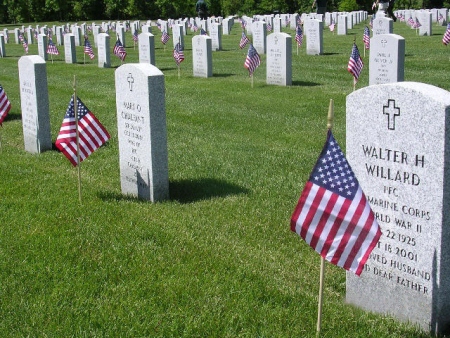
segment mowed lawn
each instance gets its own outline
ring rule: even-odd
[[[114,73],[122,62],[111,54],[111,69],[98,68],[97,59],[84,58],[83,47],[77,47],[77,64],[65,64],[63,47],[58,46],[61,54],[47,61],[47,71],[52,140],[55,141],[73,91],[73,77],[77,78],[77,94],[111,134],[111,139],[81,164],[82,204],[78,199],[78,172],[63,155],[55,149],[36,155],[24,151],[17,63],[24,54],[22,46],[13,42],[13,26],[0,26],[10,30],[10,43],[6,44],[6,57],[0,60],[0,81],[13,106],[0,131],[0,337],[315,337],[318,299],[320,257],[290,229],[290,218],[305,183],[325,141],[329,100],[334,99],[334,136],[345,150],[345,98],[353,89],[353,79],[346,67],[355,40],[365,63],[356,89],[368,86],[369,50],[364,56],[363,31],[368,22],[355,26],[345,37],[334,34],[326,28],[323,33],[324,55],[306,55],[304,44],[297,50],[293,30],[283,30],[292,35],[292,87],[266,85],[265,54],[254,74],[253,86],[244,65],[247,49],[239,49],[241,30],[237,22],[230,35],[222,37],[223,50],[213,52],[213,77],[206,79],[192,77],[191,32],[185,39],[185,59],[179,73],[172,55],[173,39],[164,47],[160,41],[161,34],[155,26],[156,66],[165,74],[170,190],[170,200],[152,203],[121,195],[120,185]],[[345,303],[345,270],[326,263],[322,337],[426,337],[430,335],[390,317],[367,313]],[[449,90],[450,50],[440,42],[446,27],[433,25],[433,36],[418,36],[416,31],[397,21],[393,31],[406,39],[405,81],[423,82]],[[138,63],[138,51],[128,31],[126,39],[127,63]],[[28,54],[38,54],[37,45],[33,43]],[[116,40],[111,33],[111,50]]]

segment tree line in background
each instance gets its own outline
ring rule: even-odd
[[[100,20],[149,19],[191,17],[196,16],[195,9],[196,0],[60,0],[0,0],[0,24],[12,24],[30,22],[61,21]],[[254,14],[299,13],[308,13],[312,11],[312,0],[207,0],[210,16],[246,15],[250,16]],[[366,10],[372,13],[373,0],[327,0],[327,11],[343,11]],[[413,9],[450,7],[450,0],[396,0],[394,9]]]

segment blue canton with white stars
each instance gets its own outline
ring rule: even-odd
[[[81,119],[89,112],[87,108],[79,98],[77,98],[77,107],[78,117],[79,121]],[[73,118],[75,117],[74,104],[73,95],[69,105],[67,109],[65,118]]]
[[[311,182],[342,196],[349,199],[353,199],[358,189],[358,182],[340,147],[331,132],[329,133],[326,144],[316,164],[310,177]]]

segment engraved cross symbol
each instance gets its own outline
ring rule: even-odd
[[[132,91],[133,91],[133,87],[134,79],[131,73],[130,72],[127,78],[127,80],[129,84],[129,90]]]
[[[275,35],[274,40],[274,44],[277,45],[278,39]]]
[[[386,47],[387,41],[386,39],[382,39],[381,42],[383,48]]]
[[[395,104],[395,100],[389,99],[388,98],[388,102],[387,106],[383,106],[383,114],[388,116],[388,129],[391,130],[395,130],[395,118],[396,116],[400,116],[400,108],[396,107]]]

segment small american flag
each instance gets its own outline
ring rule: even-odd
[[[173,52],[173,56],[178,67],[180,64],[184,59],[184,54],[183,49],[180,43],[177,43],[175,47]]]
[[[138,32],[136,29],[133,34],[133,41],[136,42],[138,41]]]
[[[242,34],[241,39],[239,45],[240,49],[243,49],[250,41],[247,37],[245,33],[243,31]]]
[[[59,51],[55,44],[53,42],[51,37],[49,37],[48,45],[47,49],[47,53],[50,54],[55,55],[59,55]]]
[[[84,45],[84,53],[88,55],[91,60],[94,59],[95,55],[93,51],[92,47],[89,41],[87,36],[85,36]]]
[[[414,29],[415,22],[413,18],[411,17],[410,17],[407,22],[409,26],[413,27]]]
[[[246,29],[245,28],[247,24],[245,20],[243,19],[241,19],[241,25],[242,29]]]
[[[300,235],[305,241],[309,245],[325,259],[333,264],[352,272],[359,276],[371,252],[374,248],[382,234],[373,212],[357,180],[340,147],[334,138],[333,134],[329,130],[325,145],[298,202],[291,219],[291,230]]]
[[[199,31],[198,30],[198,27],[196,23],[194,22],[192,26],[192,30],[195,32]]]
[[[417,28],[421,27],[421,23],[419,21],[417,17],[416,16],[415,23],[413,24],[413,28],[417,29]]]
[[[296,32],[295,39],[297,42],[298,46],[301,46],[303,41],[303,32],[300,26],[297,26],[296,28]]]
[[[121,61],[124,61],[126,57],[127,53],[121,42],[119,38],[118,38],[114,47],[113,52]]]
[[[165,45],[168,41],[170,38],[170,37],[165,30],[164,32],[163,30],[161,38],[161,42]]]
[[[335,24],[334,19],[332,19],[330,25],[329,24],[329,29],[332,33],[333,32],[335,28]]]
[[[2,126],[2,124],[7,115],[11,108],[11,104],[7,97],[7,96],[2,86],[0,84],[0,126]]]
[[[107,131],[94,115],[83,103],[78,97],[77,99],[77,105],[79,144],[79,148],[80,162],[87,158],[90,154],[103,145],[111,137]],[[73,95],[68,107],[59,133],[55,143],[56,147],[65,155],[74,166],[78,165],[77,154],[76,127],[74,103]]]
[[[200,30],[200,35],[207,35],[207,33],[202,27]]]
[[[441,12],[439,12],[437,20],[439,22],[443,20],[444,20],[444,18]]]
[[[365,49],[369,49],[370,47],[370,31],[368,27],[366,26],[364,29],[363,37],[363,41],[365,46]]]
[[[359,50],[358,49],[355,43],[354,42],[352,49],[351,55],[348,64],[348,70],[352,75],[353,73],[354,80],[354,84],[356,84],[358,80],[360,74],[363,67],[363,62],[360,56]]]
[[[270,23],[267,23],[266,28],[268,32],[271,32],[272,31],[272,27]]]
[[[28,54],[28,50],[29,51],[27,39],[22,35],[19,35],[19,40],[22,41],[22,45],[26,54]]]
[[[446,32],[444,33],[443,38],[442,40],[443,44],[447,46],[450,42],[450,22],[447,26]]]
[[[250,44],[247,55],[244,65],[244,67],[248,69],[249,73],[249,76],[252,76],[253,73],[260,64],[261,62],[260,57],[256,50],[252,44]]]

